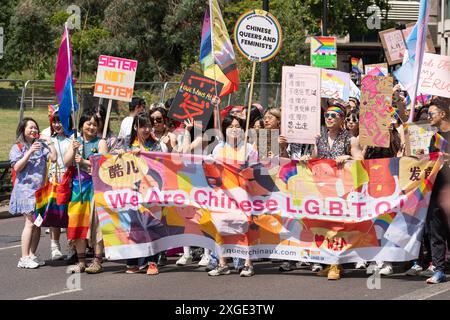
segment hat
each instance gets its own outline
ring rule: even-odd
[[[54,104],[56,105],[48,105],[48,116],[51,117],[57,112],[58,112],[59,108],[59,104]]]

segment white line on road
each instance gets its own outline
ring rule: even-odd
[[[5,250],[15,248],[21,247],[21,245],[16,245],[14,246],[4,247],[0,248],[0,252],[2,250]]]
[[[419,289],[404,295],[395,298],[392,300],[425,300],[437,295],[450,291],[450,282],[446,282],[448,283],[435,284],[431,285],[427,285],[427,287]]]
[[[82,291],[82,289],[72,289],[68,290],[64,290],[59,292],[53,293],[46,295],[39,296],[26,299],[24,300],[38,300],[48,298],[50,297],[59,295],[69,293],[80,291]]]

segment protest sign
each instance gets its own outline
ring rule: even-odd
[[[137,157],[130,153],[120,156],[108,154],[91,156],[94,198],[105,247],[105,256],[111,260],[125,259],[153,255],[170,248],[185,246],[197,246],[217,251],[220,256],[229,257],[299,260],[330,264],[355,262],[361,260],[407,261],[416,259],[419,252],[423,227],[432,187],[443,160],[437,153],[418,159],[407,157],[345,162],[344,166],[338,167],[333,159],[315,159],[303,164],[281,157],[280,162],[264,165],[259,163],[244,167],[223,162],[220,158],[213,162],[202,156],[193,156],[199,161],[190,161],[192,155],[156,153],[146,153]]]
[[[402,31],[394,28],[378,32],[384,49],[384,51],[389,65],[402,63],[404,55],[404,51],[406,50],[406,46]]]
[[[350,81],[350,87],[349,98],[353,97],[354,98],[358,99],[359,102],[361,99],[361,92],[359,88],[357,86],[353,81]]]
[[[264,62],[270,60],[277,54],[281,47],[282,39],[282,31],[277,19],[270,13],[262,10],[251,10],[240,16],[235,25],[234,32],[235,43],[241,54],[251,61]]]
[[[418,88],[418,94],[424,94],[435,95],[443,97],[450,98],[450,56],[438,55],[429,53],[425,53],[422,65],[419,83]]]
[[[381,76],[388,76],[389,72],[388,69],[388,65],[385,63],[378,63],[380,64],[375,64],[365,65],[365,73],[366,75]],[[375,71],[371,71],[375,69],[377,71],[373,72]]]
[[[311,61],[311,66],[315,67],[324,68],[328,68],[333,69],[337,68],[337,54],[336,37],[327,37],[320,36],[316,37],[311,37],[311,45],[310,49]]]
[[[281,134],[285,136],[289,143],[296,143],[315,144],[315,138],[320,132],[320,119],[321,115],[320,100],[321,76],[321,69],[307,66],[294,66],[296,67],[283,66],[282,71],[282,95],[281,99],[282,111]]]
[[[206,77],[191,70],[187,70],[184,76],[174,99],[168,113],[168,117],[181,122],[189,119],[194,120],[197,124],[201,122],[202,129],[205,129],[209,121],[214,108],[212,101],[216,97],[215,92],[220,93],[222,88],[223,84]]]
[[[270,12],[256,9],[248,11],[240,16],[235,24],[234,33],[234,39],[236,46],[241,54],[245,56],[249,60],[253,62],[248,105],[246,118],[245,141],[249,140],[248,139],[250,116],[253,94],[254,80],[256,69],[256,62],[264,62],[270,60],[277,54],[281,47],[282,39],[282,29],[277,19]],[[245,143],[245,155],[247,145]]]
[[[137,66],[137,61],[121,58],[101,55],[99,58],[96,81],[94,89],[94,97],[104,98],[129,102],[132,100]]]
[[[360,135],[360,144],[363,145],[388,148],[390,144],[390,135],[389,128],[392,119],[390,110],[392,97],[393,78],[389,77],[373,76],[367,75],[362,78],[361,85],[362,94],[360,108],[360,124],[359,129]]]
[[[321,76],[321,92],[320,96],[323,98],[327,98],[340,99],[348,103],[349,98],[350,84],[350,74],[348,73],[332,70],[322,69]]]
[[[426,39],[425,52],[432,53],[436,53],[436,52],[432,38],[432,36],[429,28],[427,28],[427,34]],[[406,28],[402,30],[405,41],[406,41],[409,35],[413,29],[416,23],[415,22],[411,22],[413,23],[406,24]]]
[[[432,126],[428,123],[409,123],[403,125],[405,130],[406,155],[411,156],[417,156],[418,151],[423,151],[425,155],[429,153],[429,147],[431,139],[437,131],[436,127]]]

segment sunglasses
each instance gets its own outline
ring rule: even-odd
[[[360,121],[356,118],[354,118],[348,117],[350,118],[346,118],[346,122],[350,122],[357,123]]]
[[[339,116],[338,115],[337,113],[333,113],[327,112],[329,113],[325,113],[324,116],[325,118],[329,118],[330,117],[334,119],[335,119]]]
[[[150,117],[150,118],[152,122],[161,123],[163,122],[163,118],[161,117]]]

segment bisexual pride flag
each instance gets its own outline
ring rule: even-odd
[[[72,59],[71,48],[67,26],[66,25],[58,53],[55,76],[55,93],[60,104],[59,111],[59,115],[64,131],[67,135],[71,134],[73,130],[70,126],[70,120],[72,109],[77,112],[78,106],[73,85],[72,66]]]

